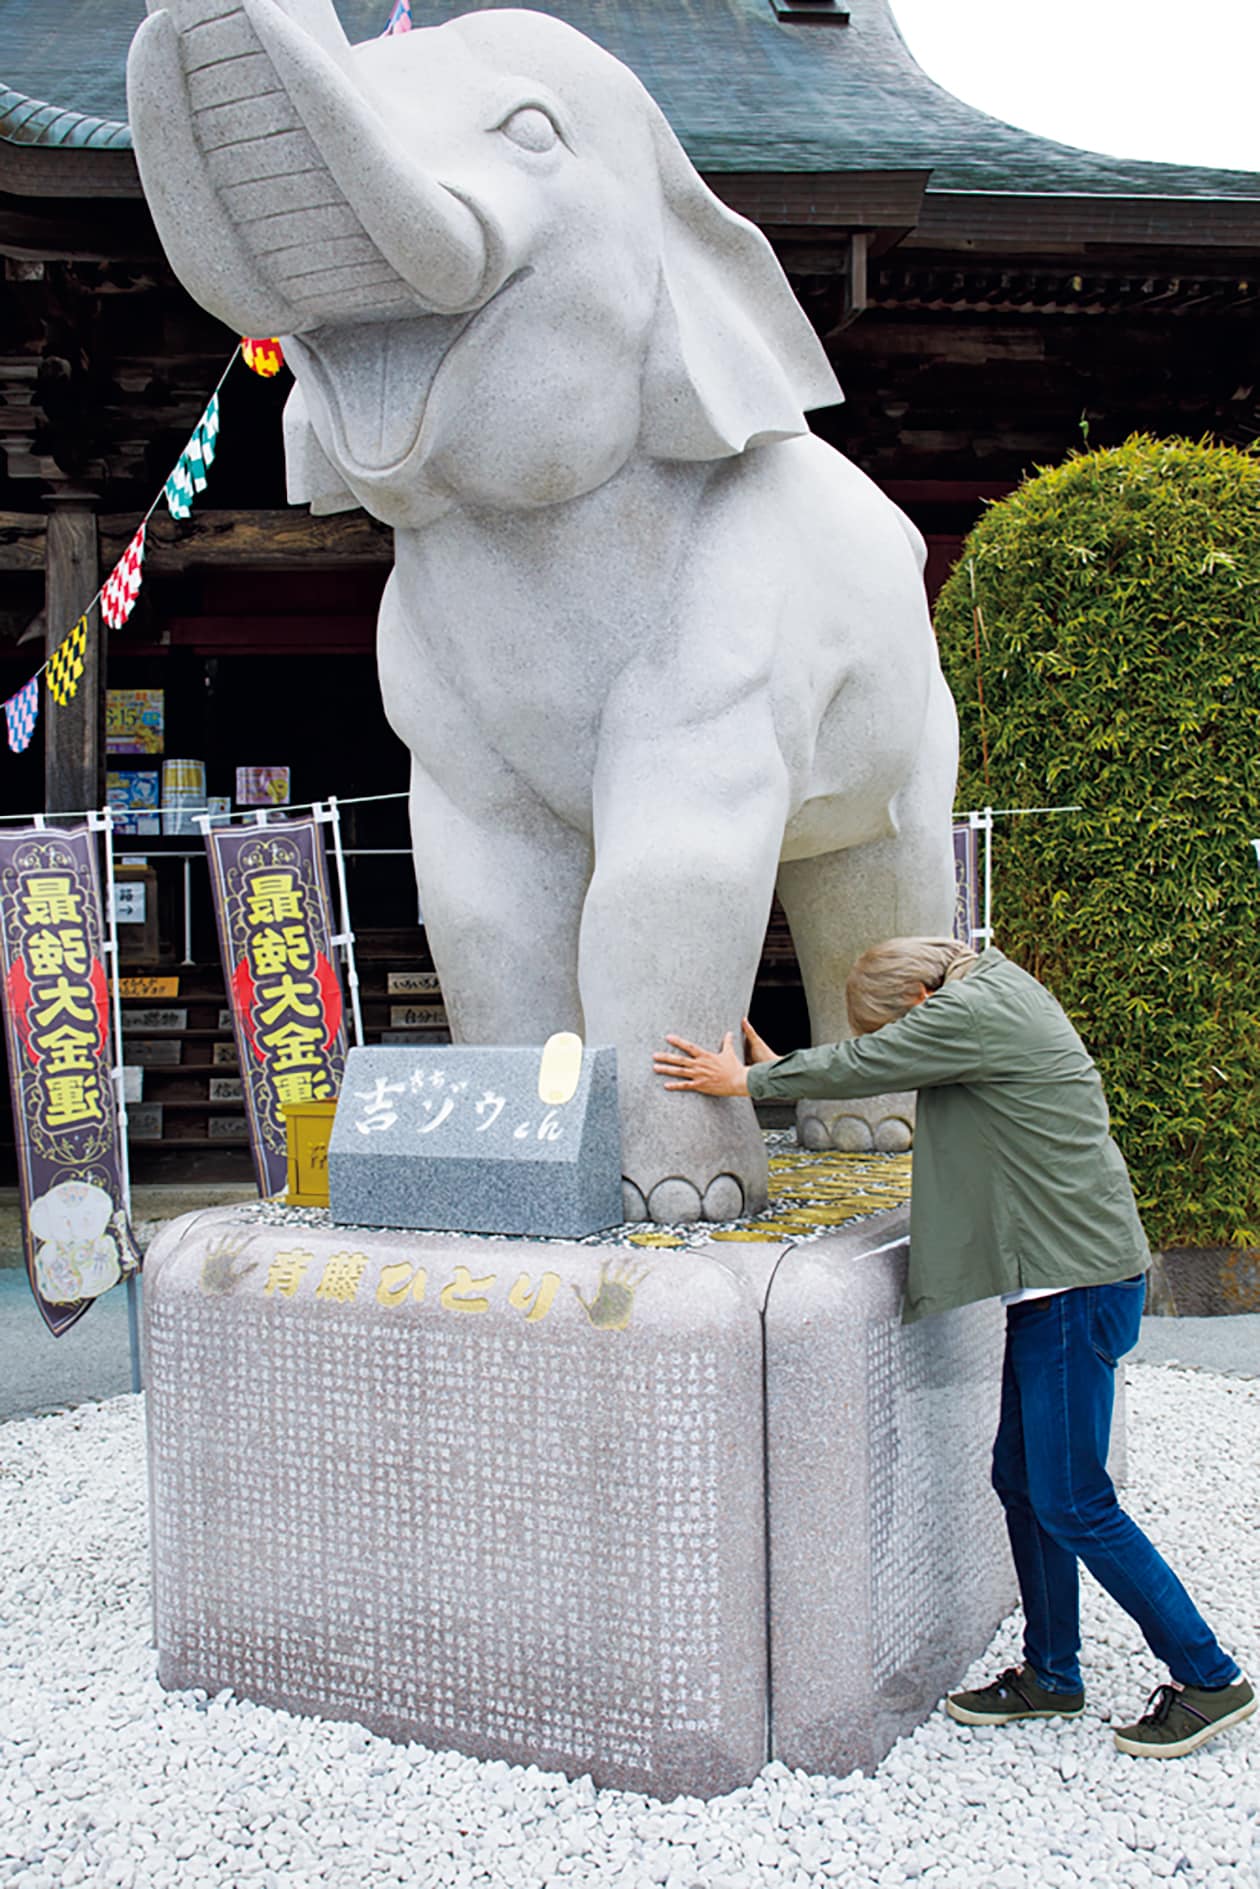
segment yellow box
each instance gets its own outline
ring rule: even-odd
[[[288,1168],[286,1203],[292,1206],[329,1206],[328,1149],[336,1106],[334,1100],[283,1105],[282,1111],[286,1125]]]

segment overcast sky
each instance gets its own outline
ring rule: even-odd
[[[891,0],[898,25],[920,64],[938,81],[969,102],[1018,126],[1107,154],[1260,171],[1260,0]]]

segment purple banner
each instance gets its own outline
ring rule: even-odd
[[[952,931],[954,938],[978,949],[979,941],[976,936],[981,924],[980,914],[977,830],[969,824],[954,826],[953,833],[955,880],[955,905]]]
[[[94,838],[87,827],[63,830],[27,828],[0,833],[0,934],[7,1043],[28,1277],[41,1315],[55,1337],[70,1328],[97,1298],[139,1263],[125,1209],[117,1103],[110,1077],[108,984],[104,968],[102,913]]]
[[[340,984],[332,962],[330,910],[322,837],[315,821],[307,819],[231,828],[212,828],[207,832],[212,888],[226,983],[231,1006],[255,1167],[263,1194],[278,1194],[287,1183],[287,1144],[283,1108],[286,1104],[335,1099],[340,1089],[347,1049]]]

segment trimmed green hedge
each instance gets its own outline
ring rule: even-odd
[[[1260,869],[1251,840],[1260,836],[1260,455],[1225,447],[1137,436],[1118,449],[1082,453],[1029,479],[976,525],[938,601],[936,620],[944,668],[958,705],[963,741],[958,806],[1033,807],[1078,803],[1084,811],[999,820],[994,831],[994,940],[1056,992],[1096,1056],[1153,1244],[1253,1244],[1260,1235]]]

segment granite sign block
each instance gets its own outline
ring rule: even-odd
[[[760,1302],[725,1263],[707,1254],[665,1256],[641,1250],[275,1224],[250,1207],[192,1214],[164,1229],[146,1256],[144,1315],[156,1635],[162,1685],[233,1691],[288,1710],[358,1720],[387,1736],[550,1768],[661,1796],[720,1793],[751,1781],[766,1758],[765,1509]]]
[[[350,1051],[329,1148],[330,1209],[334,1224],[437,1229],[575,1238],[622,1222],[621,1163],[614,1050],[607,1048],[582,1049],[575,1038],[564,1038],[571,1050],[566,1079],[558,1089],[551,1086],[552,1048],[388,1045]]]
[[[837,1774],[876,1764],[896,1738],[922,1720],[978,1653],[1016,1600],[1016,1588],[1001,1508],[989,1485],[989,1463],[998,1414],[1004,1331],[1002,1308],[995,1299],[902,1326],[898,1315],[908,1253],[907,1207],[786,1252],[774,1275],[766,1304],[768,1478],[771,1510],[771,1660],[774,1677],[775,1756],[794,1769]]]

